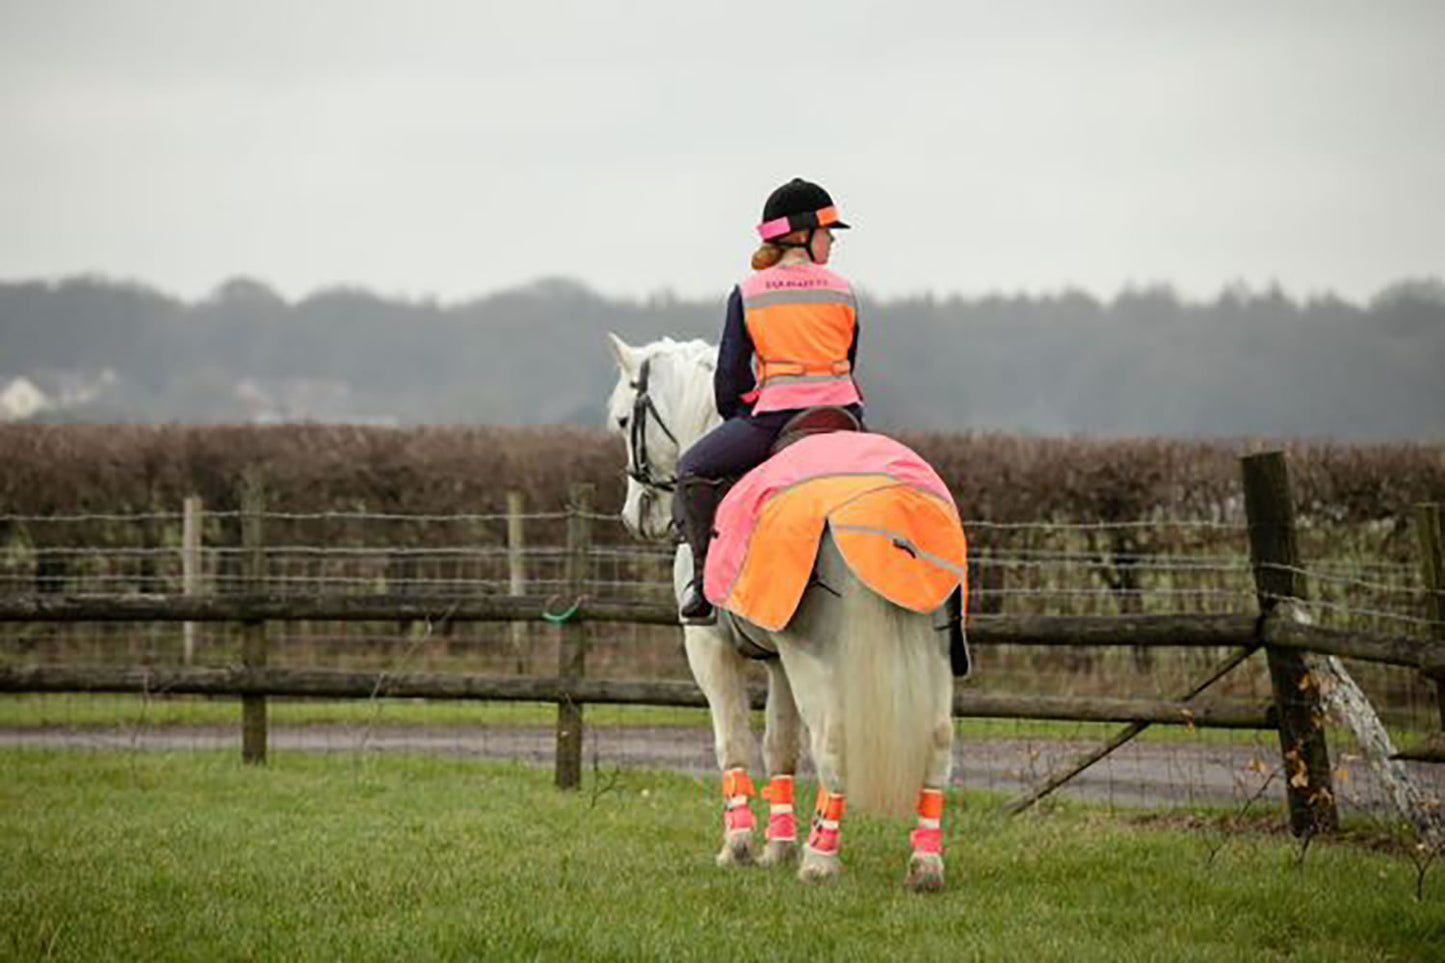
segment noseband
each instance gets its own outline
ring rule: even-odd
[[[634,400],[630,425],[630,458],[627,475],[646,489],[645,497],[657,498],[658,491],[672,493],[676,490],[677,479],[675,475],[659,478],[655,473],[649,458],[647,444],[647,421],[650,414],[662,431],[680,450],[681,446],[673,432],[667,426],[649,394],[650,358],[643,361],[636,381],[630,382],[630,386],[637,392]]]

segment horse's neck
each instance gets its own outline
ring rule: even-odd
[[[681,448],[685,450],[722,421],[716,409],[713,384],[713,370],[700,364],[689,369],[689,374],[683,381],[677,400],[678,422],[673,428]]]

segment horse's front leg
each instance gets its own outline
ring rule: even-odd
[[[790,683],[780,658],[766,662],[769,675],[769,686],[766,713],[766,727],[763,742],[764,760],[770,779],[762,794],[769,804],[769,816],[765,835],[766,843],[759,863],[769,865],[790,862],[797,854],[796,821],[794,811],[794,783],[801,747],[801,721]]]
[[[829,659],[832,650],[819,651],[793,644],[780,646],[798,711],[808,730],[811,752],[818,778],[817,797],[806,843],[802,848],[798,877],[805,881],[822,881],[838,876],[843,869],[839,858],[841,823],[846,806],[843,766],[844,733],[842,717],[833,680],[833,668]]]
[[[684,626],[685,649],[693,675],[709,704],[714,730],[716,758],[722,774],[723,810],[723,846],[717,857],[718,865],[747,865],[753,863],[753,835],[754,821],[750,803],[753,788],[746,769],[755,755],[755,743],[749,727],[749,706],[745,672],[747,662],[714,626]]]

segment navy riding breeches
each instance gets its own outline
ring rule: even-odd
[[[771,449],[785,425],[799,411],[783,410],[729,419],[706,434],[685,451],[679,459],[676,474],[680,484],[693,477],[715,481],[738,478],[767,459]],[[861,406],[853,405],[847,409],[862,420]],[[680,518],[681,499],[674,499],[675,515]]]
[[[717,479],[738,477],[765,460],[788,418],[796,412],[781,411],[727,420],[702,437],[682,454],[677,465],[677,478],[682,479],[691,477]]]

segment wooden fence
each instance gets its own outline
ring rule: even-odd
[[[248,479],[241,517],[243,591],[222,595],[0,595],[0,622],[225,622],[243,625],[242,664],[230,668],[46,665],[0,668],[0,693],[93,692],[164,693],[238,696],[242,702],[243,758],[260,763],[267,757],[266,699],[270,696],[342,698],[405,697],[553,702],[557,707],[556,778],[559,787],[574,788],[580,783],[585,704],[701,706],[704,698],[692,683],[588,679],[585,624],[595,622],[677,625],[673,606],[592,598],[585,593],[593,557],[591,486],[574,486],[567,515],[565,591],[549,597],[517,591],[527,584],[513,569],[512,595],[444,600],[435,596],[314,594],[297,596],[268,593],[265,578],[265,495],[259,478]],[[1173,647],[1231,648],[1228,656],[1172,699],[1026,695],[958,691],[953,705],[957,716],[1127,723],[1105,753],[1151,724],[1278,730],[1293,831],[1300,833],[1327,831],[1336,824],[1331,772],[1319,699],[1302,657],[1309,652],[1406,667],[1431,678],[1445,701],[1445,606],[1439,506],[1423,506],[1416,517],[1429,602],[1430,638],[1322,628],[1298,621],[1290,605],[1305,598],[1287,470],[1282,454],[1267,453],[1243,459],[1245,503],[1258,607],[1251,613],[1208,615],[1033,616],[975,615],[967,623],[971,645]],[[520,678],[415,672],[368,672],[269,667],[267,623],[312,620],[361,621],[551,622],[561,628],[556,674]],[[1255,708],[1209,705],[1194,700],[1260,648],[1268,660],[1273,699]],[[1436,737],[1400,757],[1445,763],[1445,745]],[[765,694],[755,690],[752,701],[760,707]],[[187,537],[182,551],[195,550]]]

